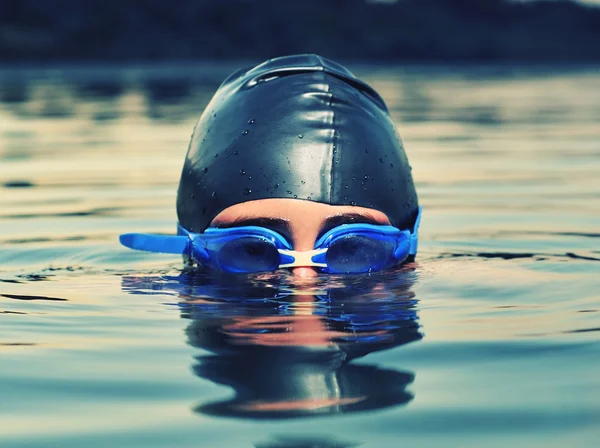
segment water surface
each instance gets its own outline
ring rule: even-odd
[[[324,278],[310,287],[298,288],[286,275],[258,276],[245,279],[211,278],[184,271],[178,257],[128,251],[117,244],[118,234],[126,231],[173,232],[176,189],[192,126],[219,83],[237,64],[110,67],[3,68],[0,78],[0,447],[301,447],[490,446],[596,447],[600,432],[600,76],[596,67],[553,70],[537,67],[351,67],[383,94],[407,148],[424,213],[418,264],[392,273],[354,278]]]

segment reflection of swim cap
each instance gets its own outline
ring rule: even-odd
[[[273,59],[251,69],[238,71],[225,80],[205,110],[195,128],[185,162],[178,191],[177,210],[180,224],[191,232],[203,232],[216,215],[226,208],[238,203],[265,198],[295,198],[337,205],[355,205],[380,210],[388,216],[394,226],[404,229],[413,227],[418,211],[418,202],[406,154],[383,100],[373,89],[356,78],[343,66],[315,55],[298,55]]]

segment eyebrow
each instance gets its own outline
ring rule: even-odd
[[[256,226],[270,229],[280,234],[291,242],[292,240],[292,232],[290,223],[287,220],[279,218],[251,217],[242,217],[229,222],[218,223],[213,227],[224,229],[238,227]]]
[[[216,223],[214,227],[224,229],[238,227],[256,226],[270,229],[277,232],[291,242],[293,241],[292,234],[293,234],[291,226],[288,220],[280,218],[252,217],[241,217],[229,222]],[[348,213],[328,217],[325,221],[322,226],[317,237],[317,240],[330,230],[344,224],[366,224],[383,225],[380,221],[368,214]]]

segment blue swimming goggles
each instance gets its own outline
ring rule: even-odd
[[[183,254],[196,263],[230,273],[250,273],[274,271],[280,268],[305,267],[317,267],[321,272],[334,273],[364,273],[388,268],[400,263],[417,252],[418,236],[418,228],[421,216],[420,208],[413,230],[401,230],[392,226],[365,224],[347,224],[341,225],[327,232],[317,241],[313,250],[307,251],[294,251],[288,241],[278,233],[267,228],[250,226],[223,229],[217,228],[209,228],[203,233],[191,233],[178,224],[178,236],[131,233],[120,235],[120,241],[123,245],[132,249],[164,253]]]

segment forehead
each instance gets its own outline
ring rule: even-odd
[[[309,224],[320,225],[330,217],[347,214],[362,215],[371,218],[381,225],[389,225],[390,221],[386,215],[380,211],[364,207],[331,205],[317,202],[295,199],[261,199],[263,200],[249,201],[231,206],[219,213],[211,222],[211,226],[215,226],[249,218],[274,218],[289,221],[291,225]]]

